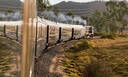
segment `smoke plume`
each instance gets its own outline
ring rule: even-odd
[[[86,20],[84,20],[79,16],[75,16],[73,17],[65,15],[61,13],[58,13],[57,15],[52,11],[44,11],[40,13],[41,15],[42,17],[43,15],[43,18],[57,22],[66,23],[73,24],[86,25]]]
[[[21,20],[22,19],[22,15],[21,12],[18,11],[16,12],[7,13],[7,12],[0,13],[0,20],[5,21],[5,20],[8,21],[6,20],[10,21],[14,21]]]

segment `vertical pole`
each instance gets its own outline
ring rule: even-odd
[[[18,41],[18,24],[16,27],[16,41]]]
[[[25,0],[24,5],[24,20],[23,31],[23,35],[22,40],[23,38],[23,42],[22,45],[23,43],[22,47],[23,45],[22,53],[22,57],[21,72],[21,77],[30,77],[30,62],[31,64],[29,56],[32,56],[30,55],[32,51],[32,45],[29,44],[33,41],[30,40],[33,39],[29,36],[31,36],[30,32],[31,34],[31,25],[29,24],[30,22],[29,18],[31,17],[29,17],[30,11],[29,12],[30,4],[30,0]]]
[[[4,25],[4,37],[6,37],[6,25]]]
[[[37,55],[37,45],[38,33],[38,24],[36,22],[36,31],[35,44],[35,59]]]
[[[57,43],[60,43],[61,41],[62,29],[63,28],[59,27],[59,37]]]
[[[47,27],[47,31],[46,42],[46,48],[44,49],[47,49],[49,44],[48,45],[49,41],[49,24]]]
[[[74,38],[74,28],[72,28],[72,31],[71,40],[75,39]]]
[[[21,61],[22,59],[21,68],[21,77],[32,77],[32,76],[34,77],[33,74],[34,63],[32,62],[34,62],[34,58],[32,57],[34,57],[33,46],[34,48],[33,43],[33,29],[34,24],[33,22],[35,17],[36,19],[36,7],[35,9],[36,5],[36,0],[24,0],[24,13],[23,11],[24,15],[24,19],[23,22],[24,20],[23,25],[23,36],[22,51],[22,57]]]
[[[43,26],[41,24],[42,31],[41,32],[41,36],[43,36]]]
[[[42,29],[43,31],[42,26],[41,24],[40,29],[41,27],[40,33],[40,37],[42,37]]]
[[[21,43],[23,40],[22,41],[23,34],[23,26],[21,24],[20,27],[21,25],[20,30],[20,35]]]

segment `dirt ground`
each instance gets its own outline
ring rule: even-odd
[[[47,50],[43,50],[41,55],[37,60],[36,64],[35,65],[35,71],[34,69],[35,76],[33,77],[66,77],[65,71],[64,73],[63,71],[62,62],[65,57],[65,55],[64,55],[66,50],[73,47],[74,44],[81,41],[84,41],[84,39],[80,39],[82,40],[74,40],[66,42],[63,42],[48,48]],[[127,50],[128,40],[127,38],[119,38],[115,40],[105,39],[99,39],[91,40],[95,45],[95,47],[104,48],[104,50],[106,53],[107,54],[113,53],[113,55],[108,55],[111,56],[115,56],[115,60],[117,56],[119,59],[120,57],[120,56],[126,59],[127,60],[126,54],[127,56]],[[6,72],[5,74],[5,77],[18,77],[20,75],[19,71],[20,73],[20,59],[21,49],[21,45],[15,41],[10,41],[9,39],[2,37],[4,38],[1,38],[4,44],[8,44],[8,46],[11,46],[11,50],[8,52],[12,52],[9,54],[12,55],[11,58],[10,71],[9,69],[7,74]],[[127,61],[126,61],[123,63],[122,59],[120,60],[123,64],[125,66],[126,64],[127,66]],[[125,73],[123,75],[127,75],[126,73],[128,71],[125,71]],[[126,52],[126,53],[119,53],[121,52]],[[4,76],[0,75],[0,77],[4,77]],[[123,70],[119,68],[120,69],[116,68],[119,70]],[[122,50],[123,51],[118,51],[118,50]],[[91,53],[90,50],[89,53]],[[113,61],[115,61],[114,58]],[[121,55],[116,55],[119,54]],[[101,57],[103,56],[102,54]],[[118,66],[118,61],[117,64]],[[94,52],[93,50],[92,52]],[[86,51],[85,53],[87,53]],[[126,67],[124,67],[122,67],[124,68]]]
[[[0,55],[2,58],[0,60],[0,64],[3,66],[0,66],[5,68],[0,68],[1,72],[0,70],[0,77],[19,77],[20,73],[20,62],[21,64],[20,59],[21,51],[21,47],[20,43],[19,43],[15,41],[13,41],[9,39],[4,37],[0,37],[0,42],[2,45],[6,45],[4,47],[4,49],[0,48],[0,52],[2,52],[2,51],[4,52]],[[2,71],[3,70],[5,71]]]
[[[91,72],[89,71],[88,77],[92,74],[96,76],[90,76],[93,77],[99,77],[99,75],[101,75],[100,77],[103,77],[104,77],[103,75],[105,75],[105,77],[123,77],[128,77],[128,55],[128,38],[120,37],[118,37],[114,39],[96,39],[88,41],[87,40],[88,44],[83,42],[82,42],[80,47],[78,47],[78,49],[70,50],[67,51],[65,55],[63,66],[64,66],[64,70],[67,76],[68,77],[83,77],[86,73],[86,76],[85,77],[87,76],[87,72],[85,73],[82,72],[90,70],[92,71]],[[90,67],[87,67],[88,65],[92,65],[93,63],[99,63],[97,62],[101,62],[100,66],[106,64],[105,67],[97,67],[96,64]],[[108,73],[107,71],[99,71],[98,70],[103,69],[109,70],[107,69],[110,68],[109,71],[112,71]],[[98,71],[98,73],[99,74],[97,75],[95,72]],[[90,46],[90,48],[86,48],[87,47],[85,46]],[[75,47],[77,48],[77,46]],[[86,47],[84,48],[82,47]],[[94,69],[92,70],[90,69]],[[96,67],[98,68],[95,68]],[[87,68],[89,69],[86,69]]]
[[[35,66],[35,74],[36,76],[34,77],[64,77],[65,75],[62,68],[61,63],[62,65],[62,60],[64,57],[64,52],[62,52],[72,47],[73,45],[74,44],[79,41],[83,41],[83,39],[80,40],[74,40],[66,42],[63,42],[57,45],[52,47],[45,51],[47,53],[43,53],[37,60],[37,62]]]

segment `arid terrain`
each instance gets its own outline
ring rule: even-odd
[[[3,37],[1,37],[0,40],[0,77],[18,77],[20,74],[20,66],[21,60],[20,62],[21,47],[20,43],[19,43],[15,41],[13,41],[7,38]]]
[[[116,38],[115,40],[111,39],[96,39],[89,41],[80,42],[76,44],[75,45],[72,49],[67,50],[66,53],[64,60],[63,67],[64,65],[64,72],[70,77],[81,77],[85,76],[90,77],[98,76],[103,77],[126,77],[128,76],[128,72],[127,68],[128,64],[128,56],[127,58],[128,52],[128,38]]]

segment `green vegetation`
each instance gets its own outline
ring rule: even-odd
[[[121,37],[128,38],[128,35],[118,35],[118,37]]]
[[[115,39],[116,35],[112,34],[103,34],[105,35],[101,35],[101,38],[113,39]]]
[[[128,51],[127,53],[128,47],[128,39],[126,38],[116,38],[115,40],[111,39],[97,39],[90,41],[78,42],[80,43],[75,44],[71,49],[67,50],[65,56],[66,54],[63,64],[64,72],[65,72],[67,76],[72,77],[128,77],[128,72],[127,68],[128,64]]]
[[[59,6],[54,6],[53,12],[54,10],[54,12],[56,16],[60,11],[58,7]]]
[[[10,8],[8,8],[7,11],[7,13],[13,13],[14,11]]]
[[[124,30],[128,23],[124,18],[125,15],[128,15],[128,11],[127,8],[128,8],[126,3],[124,2],[126,1],[108,1],[110,2],[106,2],[106,11],[102,12],[97,11],[97,10],[93,13],[92,17],[88,18],[88,23],[91,25],[95,26],[97,32],[103,32],[109,34],[117,33],[118,32],[123,33]]]
[[[38,0],[37,2],[39,12],[40,11],[49,10],[51,8],[49,0]]]
[[[11,62],[11,56],[9,50],[9,48],[6,44],[2,43],[2,39],[0,39],[0,74],[7,73],[7,72],[10,68],[9,69]]]
[[[75,46],[71,48],[72,50],[71,51],[73,52],[77,50],[79,51],[80,50],[86,49],[92,46],[86,41],[82,41],[84,42],[80,42],[74,45]]]
[[[69,16],[74,17],[74,13],[71,11],[70,11],[66,14]]]

